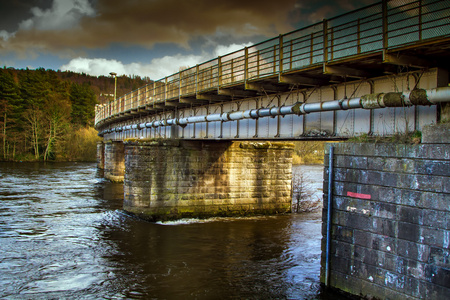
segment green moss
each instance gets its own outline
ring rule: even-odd
[[[351,138],[347,140],[347,142],[356,143],[386,143],[409,144],[417,144],[421,142],[421,137],[422,133],[419,131],[414,131],[412,132],[398,132],[393,135],[383,137],[370,135],[366,133]]]

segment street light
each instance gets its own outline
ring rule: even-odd
[[[109,74],[114,77],[115,81],[114,97],[114,100],[116,100],[117,84],[117,73],[114,72],[110,72]]]

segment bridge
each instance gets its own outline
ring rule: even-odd
[[[384,1],[280,36],[220,57],[153,82],[109,103],[97,106],[95,124],[104,139],[119,140],[131,138],[232,139],[266,139],[345,138],[364,133],[372,135],[386,135],[407,131],[420,130],[423,125],[439,121],[442,106],[428,106],[442,101],[442,90],[437,99],[427,95],[429,101],[415,102],[408,97],[412,90],[424,89],[434,95],[435,88],[448,86],[450,34],[449,1],[406,1]],[[375,105],[373,99],[393,92],[398,93],[398,101],[379,101]]]
[[[107,179],[124,182],[124,210],[151,221],[192,217],[234,216],[291,212],[292,199],[292,141],[312,139],[343,139],[360,135],[386,136],[413,131],[422,131],[422,145],[340,143],[326,148],[324,196],[324,214],[325,218],[321,280],[324,284],[358,295],[377,298],[408,299],[441,299],[450,294],[448,253],[450,212],[448,202],[450,191],[450,126],[437,124],[450,119],[450,0],[385,0],[380,2],[277,37],[220,57],[153,82],[111,102],[96,107],[95,126],[103,140],[98,146],[98,164]]]

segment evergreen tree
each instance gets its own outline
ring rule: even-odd
[[[93,120],[95,116],[95,104],[97,103],[95,94],[91,88],[87,83],[79,84],[75,83],[71,85],[70,94],[70,98],[72,105],[72,111],[71,115],[73,124],[76,124],[84,127],[93,125]]]
[[[1,121],[2,153],[3,160],[4,159],[14,158],[16,146],[18,139],[22,124],[17,116],[20,116],[22,109],[22,103],[18,86],[16,85],[13,74],[10,70],[0,69],[0,105]]]

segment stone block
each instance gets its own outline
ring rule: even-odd
[[[341,226],[332,226],[332,232],[333,240],[336,240],[348,243],[353,243],[353,229]]]
[[[423,224],[423,218],[424,210],[420,208],[411,207],[405,206],[399,206],[399,217],[398,219],[403,222],[405,222],[417,224]]]
[[[392,220],[396,218],[397,214],[397,210],[398,206],[393,204],[382,202],[375,201],[371,201],[370,204],[370,215],[376,217],[390,219]]]
[[[401,174],[395,173],[383,172],[381,176],[380,183],[383,183],[384,186],[395,187],[399,187],[397,186],[402,185],[402,181]]]
[[[450,123],[445,123],[441,124],[435,124],[424,126],[422,129],[422,143],[429,144],[450,144]]]
[[[380,187],[382,186],[378,187],[378,200],[383,201],[387,203],[393,203],[398,204],[402,203],[402,190],[390,187]],[[419,199],[420,198],[420,194],[418,194]]]
[[[414,242],[420,242],[421,238],[421,235],[420,226],[416,224],[402,222],[398,222],[398,238]]]
[[[414,165],[414,170],[410,171],[419,174],[428,175],[441,176],[445,176],[450,177],[450,160],[432,160],[416,159]]]
[[[450,157],[450,144],[421,144],[418,148],[416,154],[416,158],[421,158],[433,160],[442,160],[447,158]]]
[[[450,269],[450,251],[448,248],[442,249],[444,248],[430,247],[430,253],[428,263],[436,266],[448,269]]]
[[[419,206],[425,208],[429,209],[433,209],[443,211],[450,212],[450,204],[449,206],[450,201],[448,195],[448,193],[442,193],[422,192],[424,193],[420,193],[420,194],[416,200]]]
[[[442,248],[448,248],[449,246],[450,232],[445,230],[426,227],[425,226],[421,228],[421,242],[426,245],[434,246]]]
[[[447,288],[430,282],[424,281],[419,281],[419,287],[420,299],[446,299],[450,293],[450,288]]]
[[[434,265],[427,265],[425,268],[425,278],[427,281],[445,288],[450,289],[450,270]]]
[[[373,244],[374,238],[374,234],[373,234],[370,232],[365,231],[361,230],[353,230],[354,234],[354,243],[355,245],[359,245],[367,248],[371,248]]]
[[[427,210],[422,210],[423,212],[422,224],[429,227],[434,228],[438,228],[448,230],[450,230],[450,215],[448,212],[437,210],[429,209],[425,209]]]

